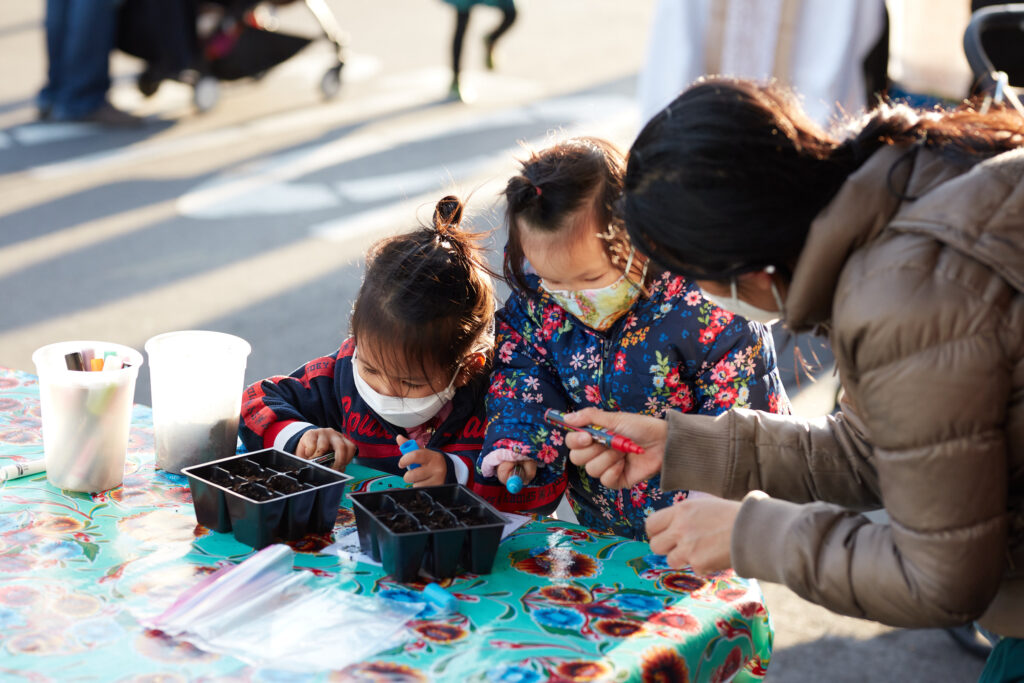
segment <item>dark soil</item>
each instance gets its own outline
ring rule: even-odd
[[[237,486],[233,491],[252,500],[259,502],[269,500],[275,497],[275,494],[264,487],[248,481]]]
[[[248,478],[251,482],[254,476],[263,476],[263,470],[259,465],[246,458],[243,458],[223,464],[223,468],[236,475]]]
[[[223,487],[231,487],[234,482],[232,476],[221,468],[213,468],[210,472],[207,478],[210,482]]]
[[[270,466],[279,473],[293,475],[298,472],[307,468],[306,466],[299,463],[283,462],[283,463]]]
[[[421,530],[419,526],[410,516],[400,513],[388,515],[381,518],[385,525],[394,532],[399,533],[404,533]]]
[[[430,497],[419,492],[414,492],[406,497],[395,496],[396,502],[414,515],[419,516],[429,513],[433,507],[433,503]]]
[[[270,478],[267,482],[268,486],[279,493],[286,494],[296,493],[306,488],[290,477],[278,475]]]
[[[489,517],[479,508],[467,505],[450,508],[450,511],[459,521],[467,526],[478,526],[490,522]]]
[[[452,516],[442,509],[436,509],[425,515],[416,515],[421,523],[428,528],[434,530],[448,529],[455,528],[459,526]]]

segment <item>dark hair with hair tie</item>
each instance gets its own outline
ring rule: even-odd
[[[431,226],[381,240],[369,250],[366,271],[352,310],[349,331],[358,344],[370,343],[386,356],[402,358],[407,367],[419,367],[428,371],[433,367],[453,372],[467,355],[480,350],[489,359],[493,338],[494,295],[491,275],[478,245],[478,235],[461,230],[463,205],[456,196],[445,196],[435,207]],[[478,365],[473,370],[483,372],[487,365]]]
[[[968,106],[952,111],[919,112],[905,105],[882,104],[864,117],[848,139],[839,139],[825,132],[806,115],[792,93],[774,84],[758,84],[746,80],[716,77],[705,79],[685,91],[675,101],[646,124],[629,153],[620,210],[633,243],[656,262],[675,272],[703,279],[724,279],[741,272],[794,263],[802,248],[812,221],[837,193],[847,178],[881,147],[923,145],[955,163],[968,165],[1024,144],[1024,120],[1013,111],[998,110],[982,115]]]
[[[503,267],[506,281],[513,287],[527,290],[523,268],[525,259],[521,243],[523,221],[533,229],[549,233],[571,228],[573,223],[584,209],[591,211],[596,225],[622,227],[613,206],[621,194],[624,165],[621,153],[610,143],[599,138],[581,137],[563,141],[530,156],[521,162],[521,172],[508,180],[505,191],[508,238]],[[606,246],[614,263],[621,246],[613,237],[606,237]],[[626,243],[625,233],[623,229],[617,241]]]

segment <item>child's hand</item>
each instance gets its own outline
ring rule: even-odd
[[[532,459],[523,460],[508,462],[503,462],[498,465],[496,475],[500,482],[504,485],[512,475],[514,470],[517,465],[522,468],[521,480],[523,486],[528,485],[536,475],[537,469],[537,463]]]
[[[332,468],[342,472],[353,459],[357,451],[356,445],[336,430],[328,428],[320,428],[306,431],[301,437],[295,452],[296,456],[306,459],[313,459],[323,455],[333,450],[335,457]]]
[[[417,487],[441,485],[445,483],[447,471],[447,456],[440,452],[422,448],[406,454],[402,456],[398,463],[399,467],[406,468],[415,463],[420,466],[407,470],[403,477],[405,482]],[[397,440],[400,445],[409,439],[402,436],[397,436]]]

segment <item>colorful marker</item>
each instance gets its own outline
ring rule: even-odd
[[[414,440],[410,439],[399,445],[400,453],[404,455],[419,449],[419,444]],[[413,463],[409,465],[407,469],[410,470],[420,467],[419,463]]]
[[[523,480],[524,470],[521,464],[518,463],[514,466],[512,475],[507,479],[506,488],[510,493],[515,494],[519,493],[523,486]]]
[[[572,425],[565,421],[564,413],[553,409],[546,409],[544,419],[551,424],[559,426],[569,430],[584,432],[590,434],[594,440],[606,446],[624,453],[630,453],[641,454],[645,452],[642,447],[636,444],[628,438],[599,427],[585,426],[579,427]]]
[[[41,459],[20,463],[15,463],[0,467],[0,481],[9,480],[32,475],[45,471],[45,461]]]

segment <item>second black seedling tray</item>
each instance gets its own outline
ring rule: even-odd
[[[345,482],[351,480],[350,476],[275,449],[265,449],[185,468],[183,472],[188,479],[198,522],[214,531],[222,533],[233,531],[237,540],[259,549],[271,544],[275,539],[296,540],[308,534],[327,534],[333,529]]]
[[[402,582],[414,581],[421,570],[438,579],[455,576],[460,568],[478,574],[485,574],[491,571],[504,526],[509,521],[487,503],[461,485],[449,485],[411,489],[393,489],[351,494],[361,550],[383,565],[386,572]]]

